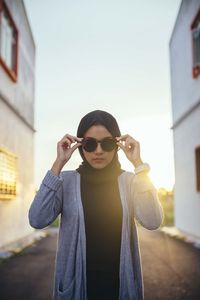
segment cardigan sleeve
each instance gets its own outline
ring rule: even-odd
[[[162,223],[163,219],[163,210],[158,197],[157,191],[146,172],[142,172],[133,176],[133,181],[131,185],[131,194],[133,198],[133,203],[134,215],[137,220],[141,225],[147,229],[152,230],[158,229]]]
[[[55,176],[50,169],[45,176],[43,180],[37,193],[36,194],[30,207],[28,216],[29,218],[29,222],[31,226],[37,229],[42,229],[50,224],[54,221],[61,211],[63,194],[62,189],[62,184],[63,180],[61,176]]]

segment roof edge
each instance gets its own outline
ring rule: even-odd
[[[20,1],[22,2],[22,4],[24,11],[27,22],[29,29],[32,41],[35,49],[36,49],[36,46],[35,41],[33,35],[32,29],[30,24],[27,12],[26,7],[24,3],[24,0]]]
[[[184,0],[182,0],[179,6],[179,7],[176,17],[172,31],[170,36],[169,43],[169,47],[171,45],[172,39],[175,31],[175,27],[176,28],[180,13],[181,10],[183,5]]]

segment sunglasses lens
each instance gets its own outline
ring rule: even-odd
[[[109,152],[115,149],[116,147],[116,141],[114,139],[110,138],[105,138],[107,139],[102,140],[101,145],[103,150]]]
[[[83,147],[85,151],[89,152],[93,152],[96,148],[97,147],[97,143],[95,139],[89,138],[91,139],[86,139],[83,143]]]
[[[101,146],[103,150],[104,151],[109,152],[116,148],[117,147],[116,142],[113,138],[106,138],[101,141],[100,142]],[[85,139],[82,143],[82,147],[83,147],[85,151],[90,152],[92,152],[96,150],[98,143],[94,138],[87,138],[89,139]]]

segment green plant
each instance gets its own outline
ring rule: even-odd
[[[174,206],[173,191],[167,191],[166,189],[162,188],[161,187],[158,191],[158,196],[162,206],[164,213],[164,219],[162,225],[163,226],[173,226],[174,224]]]
[[[60,220],[60,216],[58,216],[50,226],[51,227],[59,227]]]

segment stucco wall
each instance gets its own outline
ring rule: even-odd
[[[191,30],[190,28],[193,20],[200,7],[200,0],[195,0],[187,1],[187,0],[182,2],[180,10],[174,29],[171,39],[170,44],[170,58],[171,80],[172,102],[173,123],[174,123],[197,102],[199,101],[200,97],[200,76],[194,80],[192,74],[193,59],[192,38]]]
[[[191,25],[200,7],[200,0],[183,0],[181,4],[180,8],[170,42],[170,57],[171,79],[172,106],[173,122],[174,151],[175,165],[175,225],[181,230],[187,233],[200,237],[200,194],[196,188],[196,175],[195,148],[200,145],[200,76],[194,79],[192,75],[193,57]],[[192,106],[195,109],[191,110]]]
[[[185,119],[181,124],[181,126],[178,126],[174,132],[175,173],[176,182],[175,183],[175,225],[180,229],[188,233],[193,234],[200,237],[200,193],[196,189],[196,175],[195,152],[195,148],[200,145],[200,105],[196,110]]]
[[[0,142],[0,146],[14,152],[17,156],[17,171],[18,175],[17,186],[17,196],[15,199],[7,200],[0,200],[0,247],[24,236],[33,231],[29,225],[27,213],[35,192],[34,187],[34,156],[33,133],[30,128],[24,125],[23,121],[20,120],[15,113],[11,111],[5,103],[0,100],[0,110],[1,114],[0,123],[1,133]]]
[[[0,65],[0,91],[5,97],[9,102],[26,120],[31,126],[34,126],[34,99],[35,77],[35,47],[34,43],[24,8],[23,1],[6,0],[7,5],[13,18],[19,33],[18,48],[18,78],[16,83],[13,82],[3,68]]]
[[[34,104],[35,66],[35,47],[31,31],[24,8],[23,0],[5,0],[19,32],[18,72],[18,78],[15,84],[0,64],[0,147],[4,148],[14,153],[17,157],[17,171],[18,175],[17,186],[17,197],[11,200],[0,200],[0,247],[5,246],[10,243],[22,238],[33,231],[28,222],[28,210],[35,194],[34,177]]]

